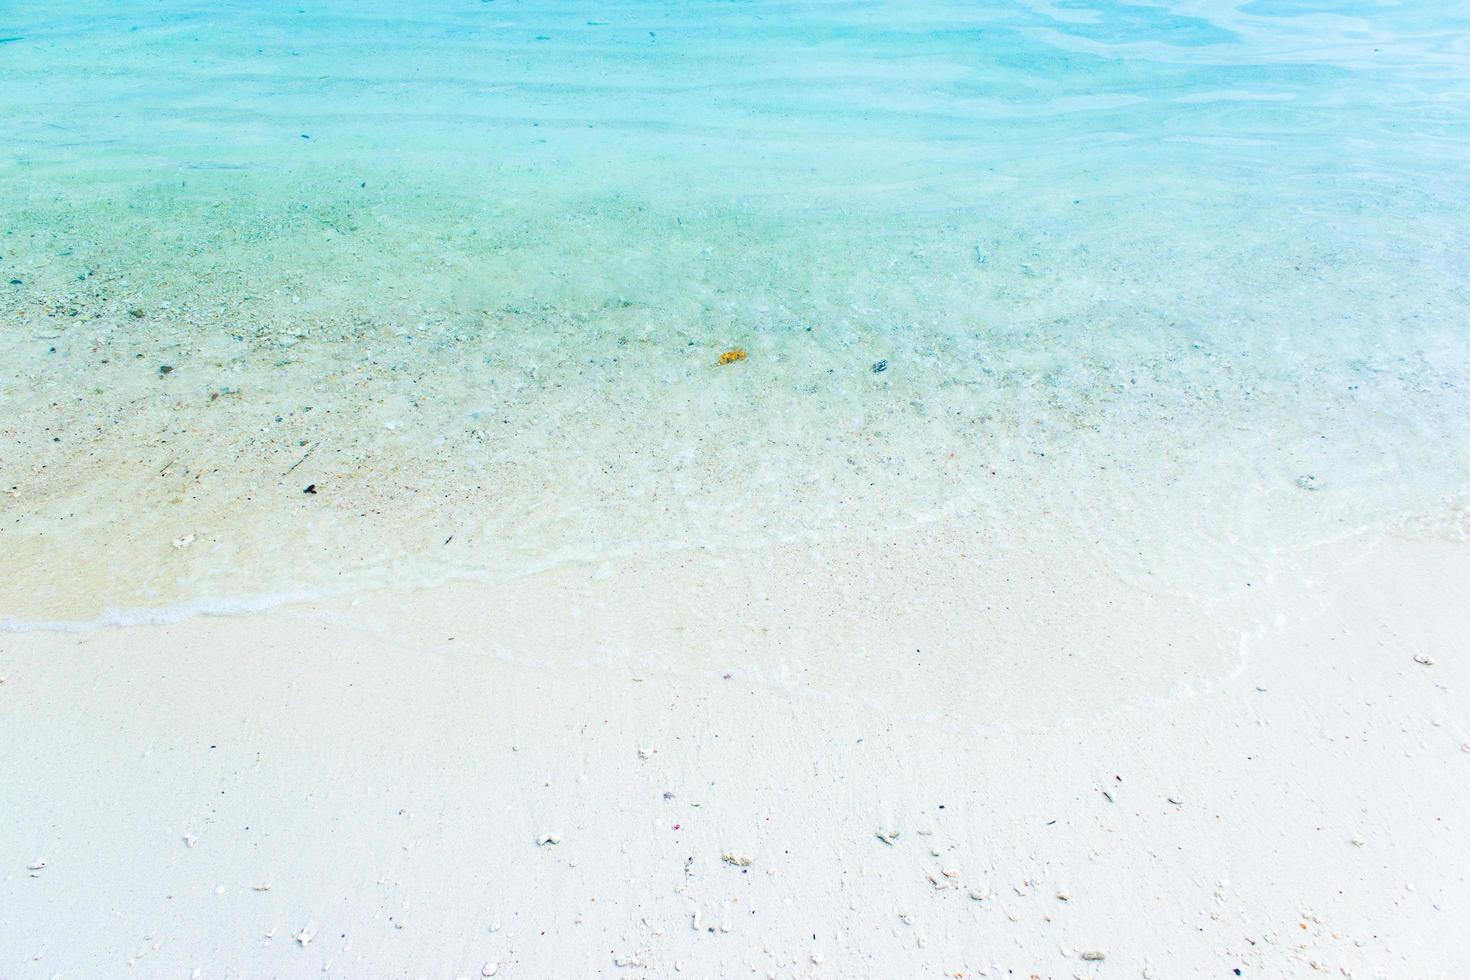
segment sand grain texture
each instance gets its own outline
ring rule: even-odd
[[[861,555],[802,594],[765,568],[768,595],[723,564],[693,555],[680,567],[563,571],[492,589],[472,584],[167,625],[0,637],[0,730],[10,770],[0,787],[0,975],[19,977],[143,976],[701,976],[1224,976],[1450,976],[1467,965],[1454,925],[1467,919],[1463,814],[1470,811],[1470,739],[1463,638],[1470,633],[1470,555],[1461,544],[1402,542],[1314,556],[1318,572],[1253,599],[1282,610],[1301,610],[1212,677],[1136,676],[1137,696],[1095,705],[1082,689],[1111,690],[1106,660],[1087,662],[1021,716],[990,718],[981,670],[939,684],[901,647],[887,651],[906,666],[872,689],[861,666],[897,640],[880,627],[855,640],[839,615],[845,602],[866,609]],[[701,588],[721,587],[753,642],[749,664],[771,663],[781,623],[796,633],[786,678],[720,659],[734,633],[676,636]],[[810,554],[759,559],[811,580]],[[1139,615],[1140,643],[1162,624]],[[843,686],[844,657],[863,684]]]

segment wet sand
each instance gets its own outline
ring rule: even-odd
[[[1470,754],[1463,637],[1470,634],[1470,557],[1463,544],[1427,541],[1337,545],[1247,600],[1269,626],[1231,649],[1207,614],[1102,595],[1077,633],[1044,608],[1005,608],[1007,595],[966,596],[963,567],[936,534],[875,550],[758,552],[737,563],[694,552],[675,561],[558,570],[497,588],[468,582],[412,594],[380,593],[245,616],[0,637],[0,737],[10,748],[0,807],[5,869],[0,887],[0,970],[6,977],[171,976],[895,976],[1451,976],[1468,964],[1455,925],[1470,916],[1464,885]],[[955,651],[982,649],[987,668],[966,670]],[[1179,646],[1221,657],[1168,657]],[[935,555],[926,581],[916,551]]]

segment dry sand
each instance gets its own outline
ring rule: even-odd
[[[165,624],[0,635],[0,736],[7,758],[0,801],[0,977],[927,977],[1455,977],[1470,971],[1467,816],[1470,812],[1470,547],[1443,541],[1344,543],[1314,553],[1300,571],[1225,600],[1185,602],[999,555],[982,561],[940,528],[882,545],[816,547],[563,569],[502,586],[469,583]]]

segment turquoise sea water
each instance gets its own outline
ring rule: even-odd
[[[568,561],[895,533],[921,520],[948,519],[1000,540],[1070,540],[1061,559],[1144,580],[1226,585],[1284,552],[1353,532],[1465,534],[1470,478],[1470,5],[1307,0],[1119,2],[682,2],[9,2],[0,7],[0,548],[6,555],[0,619],[83,620],[110,610],[185,608],[459,574],[513,576]],[[718,367],[719,354],[738,346],[749,358]]]

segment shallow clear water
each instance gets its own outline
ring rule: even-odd
[[[1164,588],[1226,588],[1285,552],[1360,530],[1463,535],[1470,480],[1470,5],[1351,2],[639,3],[163,2],[11,3],[0,9],[0,544],[6,558],[0,617],[13,622],[93,618],[105,611],[232,603],[461,574],[512,576],[557,564],[694,547],[743,548],[838,535],[881,537],[939,517],[998,541],[1069,540],[1058,557]],[[738,346],[749,358],[720,367],[719,354]]]

